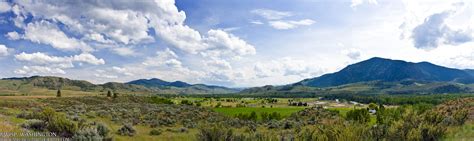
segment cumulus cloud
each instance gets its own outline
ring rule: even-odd
[[[8,56],[9,54],[9,50],[5,45],[1,45],[0,43],[0,57]]]
[[[349,49],[347,49],[342,51],[342,53],[351,59],[356,60],[360,59],[361,55],[361,51],[357,49],[353,48]]]
[[[423,23],[417,26],[413,29],[411,39],[412,37],[415,47],[424,49],[429,48],[435,48],[442,44],[446,44],[455,45],[465,43],[473,40],[472,33],[470,30],[456,30],[452,29],[446,25],[445,20],[453,13],[449,11],[444,11],[446,12],[437,13],[430,16],[425,19]]]
[[[34,25],[40,24],[52,30],[54,32],[45,35],[53,34],[55,38],[51,38],[34,36],[29,36],[25,32],[25,38],[35,42],[48,44],[60,49],[70,49],[72,45],[79,47],[83,47],[83,41],[87,46],[91,42],[98,44],[106,44],[112,46],[131,46],[154,41],[155,37],[174,47],[192,54],[198,54],[218,45],[212,44],[205,40],[213,37],[210,35],[204,35],[184,24],[186,17],[184,11],[179,11],[175,4],[175,0],[166,0],[154,1],[150,0],[132,1],[91,1],[87,0],[70,2],[60,1],[39,1],[35,2],[29,1],[14,1],[18,6],[14,7],[14,12],[16,16],[15,22],[18,27],[24,27],[23,23],[26,15],[32,15],[36,18],[50,21],[55,24],[60,24],[65,26],[65,28],[59,28],[52,26],[45,22],[38,22],[28,23],[25,31],[40,28]],[[120,48],[111,50],[116,53],[125,56],[132,54],[132,49]],[[63,31],[72,32],[78,38],[65,38]],[[244,40],[243,49],[249,46]],[[54,42],[45,40],[59,40],[63,42]],[[156,36],[151,35],[152,30],[154,32]],[[239,42],[243,40],[230,40]],[[232,48],[239,47],[234,45]],[[37,27],[31,29],[29,27]]]
[[[42,20],[42,21],[31,23],[28,24],[25,30],[25,34],[23,38],[31,41],[36,43],[45,44],[51,45],[53,47],[60,50],[72,51],[77,50],[87,51],[91,51],[92,49],[90,46],[83,42],[69,37],[63,32],[54,24],[51,23],[47,21]],[[14,32],[10,37],[13,39],[18,39]]]
[[[207,34],[208,34],[208,37],[204,39],[205,43],[208,44],[208,50],[217,50],[221,53],[218,55],[234,55],[239,56],[248,55],[252,55],[256,53],[255,47],[249,44],[248,44],[243,40],[233,35],[221,30],[209,30]]]
[[[209,60],[205,62],[206,66],[213,68],[211,67],[213,67],[217,69],[231,70],[232,68],[231,64],[228,62],[224,60],[212,59],[213,60]]]
[[[306,26],[311,25],[315,23],[315,21],[308,19],[302,19],[304,20],[295,21],[289,20],[287,21],[283,20],[275,21],[271,21],[269,22],[270,26],[276,29],[284,30],[289,29],[297,28],[299,26]]]
[[[130,72],[127,68],[114,66],[113,65],[112,70],[115,71],[117,73],[122,74],[128,76],[133,76],[134,74]]]
[[[90,54],[85,53],[78,55],[62,57],[56,56],[51,56],[44,53],[38,52],[29,54],[24,52],[21,53],[16,55],[15,54],[15,59],[19,61],[25,62],[32,65],[38,66],[49,67],[65,69],[66,68],[73,68],[75,62],[78,63],[85,63],[95,65],[101,65],[106,63],[103,59],[99,59],[94,56]],[[31,69],[24,69],[24,68],[21,70],[34,70],[30,68]]]
[[[9,32],[4,36],[6,37],[10,40],[18,40],[22,37],[19,35],[19,32],[18,34],[15,30],[14,32]]]
[[[23,67],[14,71],[15,74],[24,75],[44,74],[66,74],[66,73],[63,69],[59,68],[55,68],[44,66],[23,66]]]
[[[11,10],[11,7],[9,3],[4,1],[0,1],[0,13],[2,13],[7,12]]]
[[[146,66],[162,67],[163,66],[172,66],[176,67],[178,64],[181,65],[181,62],[177,60],[178,58],[178,57],[175,52],[168,48],[167,48],[163,51],[158,51],[156,54],[156,56],[150,57],[147,58],[142,64]]]
[[[266,77],[281,76],[288,76],[292,75],[297,76],[303,78],[309,77],[321,73],[320,70],[302,60],[297,60],[289,57],[285,57],[280,59],[268,61],[269,62],[257,62],[254,67],[255,75],[260,78]]]
[[[131,48],[123,47],[120,47],[116,48],[112,48],[113,51],[117,54],[123,56],[131,56],[136,55],[136,52]]]
[[[100,65],[105,64],[105,61],[103,59],[99,59],[94,56],[91,54],[85,53],[83,53],[79,55],[75,55],[71,57],[72,59],[72,61],[74,61],[88,63],[94,65]]]

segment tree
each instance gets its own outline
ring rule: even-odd
[[[123,136],[127,135],[130,136],[134,136],[137,132],[133,127],[131,124],[126,124],[124,125],[118,130],[118,134]]]
[[[110,90],[107,92],[107,97],[112,97],[112,94]]]
[[[373,110],[377,110],[377,105],[374,103],[370,103],[368,107],[369,109]]]
[[[114,92],[113,94],[113,98],[117,98],[118,97],[118,93]]]
[[[56,97],[61,97],[61,92],[59,88],[57,91],[57,93]]]

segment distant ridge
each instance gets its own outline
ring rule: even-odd
[[[109,82],[102,84],[94,84],[87,81],[81,80],[74,80],[66,78],[53,76],[32,76],[30,77],[20,77],[4,78],[0,79],[0,92],[4,91],[10,93],[10,92],[27,91],[31,89],[38,88],[53,90],[61,89],[68,90],[78,91],[97,92],[101,92],[110,90],[119,92],[130,93],[138,93],[161,94],[218,94],[235,93],[240,90],[218,86],[211,86],[202,84],[198,84],[192,85],[185,82],[180,81],[170,82],[164,81],[156,78],[150,79],[143,79],[132,81],[128,83]]]
[[[326,87],[343,85],[352,83],[372,81],[392,82],[406,80],[440,82],[474,83],[474,78],[471,70],[463,70],[445,67],[432,64],[433,63],[425,62],[413,63],[400,60],[394,60],[376,57],[350,65],[337,72],[323,75],[322,76],[303,80],[295,84],[298,85],[317,87]]]

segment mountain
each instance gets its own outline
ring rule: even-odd
[[[110,82],[102,84],[94,84],[87,81],[79,80],[74,80],[66,78],[51,76],[34,76],[30,77],[4,78],[0,80],[0,94],[40,94],[42,93],[53,94],[59,89],[81,94],[100,93],[106,92],[109,90],[120,93],[141,94],[216,94],[235,93],[239,90],[217,86],[211,86],[200,84],[193,85],[180,81],[168,82],[158,79],[148,79],[147,81],[143,81],[144,79],[134,81],[127,83]]]
[[[463,83],[465,84],[474,82],[474,77],[471,73],[472,71],[449,68],[432,64],[433,63],[425,62],[415,63],[398,60],[394,60],[375,57],[370,59],[350,65],[337,72],[323,75],[319,77],[304,80],[295,84],[298,85],[317,87],[328,87],[354,83],[372,81],[393,82],[407,80],[435,82],[452,82]]]
[[[187,87],[192,86],[192,85],[185,82],[180,81],[170,82],[165,81],[160,79],[154,78],[150,79],[141,79],[128,82],[125,84],[130,84],[141,85],[147,87],[182,87]]]
[[[178,89],[183,90],[178,93],[196,93],[201,94],[210,93],[214,93],[218,94],[223,93],[235,93],[239,91],[238,89],[226,88],[227,87],[216,86],[201,84],[194,84],[194,85],[184,82],[180,81],[168,82],[160,79],[154,78],[150,79],[141,79],[128,82],[125,84],[131,84],[144,86],[152,89],[156,88],[164,90],[174,89]]]

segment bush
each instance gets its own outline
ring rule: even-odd
[[[47,127],[48,131],[50,131],[56,133],[61,136],[66,137],[71,137],[75,133],[77,129],[77,125],[73,122],[68,120],[65,115],[61,114],[57,114],[57,115],[52,117],[52,118],[48,123]]]
[[[26,122],[21,125],[21,127],[28,129],[34,130],[37,131],[44,131],[44,129],[45,129],[47,125],[44,121],[36,119],[30,119],[32,120],[27,120]]]
[[[182,100],[181,103],[183,105],[193,105],[193,102],[192,102],[188,100]]]
[[[98,123],[97,126],[97,132],[98,132],[100,136],[105,137],[107,137],[110,131],[110,130],[106,125],[102,123]]]
[[[153,136],[161,135],[163,131],[160,129],[152,129],[149,134]]]
[[[72,135],[72,140],[77,141],[98,141],[103,140],[103,136],[100,135],[96,129],[92,128],[86,128],[84,129],[78,130],[74,135],[73,137]]]
[[[211,127],[206,127],[200,128],[199,132],[197,135],[197,139],[201,141],[209,141],[232,140],[233,136],[233,132],[232,129],[226,128],[219,126],[215,126]]]
[[[134,136],[136,134],[136,130],[134,129],[132,125],[128,124],[123,125],[118,131],[118,134],[124,136]]]

